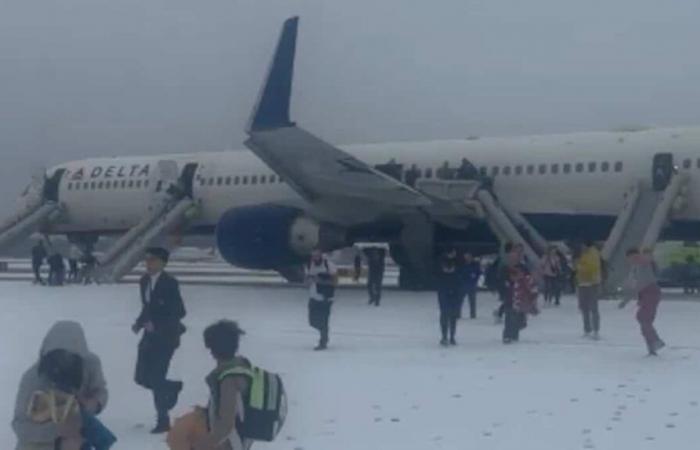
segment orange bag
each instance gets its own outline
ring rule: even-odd
[[[167,436],[166,442],[171,450],[192,450],[194,442],[196,438],[206,435],[208,433],[207,420],[207,413],[206,409],[197,406],[194,410],[176,419]]]

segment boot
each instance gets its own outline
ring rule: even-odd
[[[167,433],[170,429],[170,417],[166,414],[159,414],[156,425],[151,431],[151,434],[162,434]]]

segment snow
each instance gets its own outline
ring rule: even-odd
[[[597,342],[582,339],[574,298],[566,298],[561,309],[547,309],[530,323],[519,344],[507,347],[500,343],[500,331],[489,314],[497,302],[489,293],[480,296],[480,319],[460,322],[459,347],[447,349],[438,347],[435,295],[387,291],[382,308],[368,307],[362,290],[342,290],[333,314],[331,349],[323,354],[311,351],[317,336],[306,326],[306,291],[300,288],[183,286],[189,313],[186,321],[189,329],[173,362],[171,378],[184,380],[186,385],[176,414],[207,400],[203,378],[213,365],[201,342],[201,331],[211,322],[223,317],[236,319],[248,331],[241,350],[258,365],[283,374],[291,402],[288,422],[277,442],[254,447],[273,450],[408,450],[486,448],[495,450],[588,449],[697,449],[695,426],[700,422],[700,343],[697,324],[700,302],[670,300],[661,305],[657,328],[670,346],[659,358],[646,358],[632,308],[620,312],[612,302],[602,303],[603,339]],[[131,381],[138,338],[128,330],[139,308],[134,285],[44,288],[21,282],[4,282],[0,331],[0,383],[4,407],[0,409],[0,448],[12,448],[15,439],[9,426],[19,376],[34,361],[43,335],[53,321],[69,317],[84,323],[92,349],[101,356],[113,396],[102,418],[120,438],[117,449],[166,449],[163,438],[147,434],[154,418],[149,394]]]

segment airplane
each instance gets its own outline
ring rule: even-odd
[[[429,191],[430,184],[457,178],[462,171],[469,180],[479,180],[506,210],[518,212],[546,241],[563,241],[573,237],[605,241],[614,229],[631,189],[644,179],[663,191],[675,174],[684,174],[686,198],[700,198],[700,127],[581,133],[504,138],[481,138],[339,146],[328,144],[289,120],[298,20],[295,16],[285,22],[266,78],[247,127],[247,150],[201,153],[85,159],[61,164],[48,170],[41,186],[26,189],[24,203],[52,201],[61,205],[59,218],[40,222],[40,233],[64,236],[87,247],[103,236],[119,236],[138,227],[173,186],[178,198],[186,198],[197,205],[197,212],[186,221],[175,222],[166,232],[184,238],[203,237],[213,243],[227,262],[242,268],[276,270],[291,279],[297,279],[312,248],[335,250],[360,242],[389,242],[391,253],[401,270],[400,285],[413,288],[427,284],[438,247],[458,244],[480,254],[497,249],[502,239],[482,216],[471,215],[453,201]],[[700,202],[691,202],[677,209],[662,231],[661,239],[692,240],[700,238]]]

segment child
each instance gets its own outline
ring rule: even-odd
[[[519,332],[527,326],[526,317],[527,314],[535,315],[539,313],[537,306],[537,302],[538,292],[537,287],[529,271],[526,266],[520,264],[510,269],[510,295],[508,295],[504,303],[505,311],[505,325],[503,335],[503,341],[506,345],[519,340]]]

